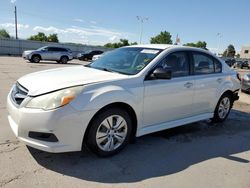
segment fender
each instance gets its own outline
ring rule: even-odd
[[[118,85],[114,84],[104,85],[100,88],[101,84],[92,85],[88,85],[83,89],[83,93],[76,98],[76,99],[72,101],[71,105],[78,111],[98,111],[102,108],[110,104],[120,102],[125,103],[129,105],[133,108],[136,113],[137,118],[139,123],[141,118],[142,114],[141,114],[143,106],[143,86],[141,87],[133,87],[134,82],[133,84],[129,85],[129,87],[122,87]]]

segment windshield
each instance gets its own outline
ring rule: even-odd
[[[92,52],[92,50],[88,50],[82,53],[86,54],[90,54],[88,53]]]
[[[40,51],[47,48],[47,46],[43,46],[45,47],[42,47],[36,50]]]
[[[126,48],[121,48],[111,51],[107,53],[101,58],[95,61],[90,65],[89,64],[90,67],[99,69],[107,71],[116,72],[129,75],[134,75],[138,73],[139,72],[151,62],[161,51],[162,50],[156,49],[141,48],[135,47],[130,47]]]

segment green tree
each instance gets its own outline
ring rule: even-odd
[[[57,42],[58,43],[59,42],[57,34],[51,34],[47,37],[47,41],[50,42]]]
[[[236,52],[234,47],[231,43],[223,53],[222,56],[225,57],[234,57]]]
[[[159,32],[161,33],[151,38],[150,43],[153,44],[171,44],[173,43],[171,37],[172,37],[170,33],[166,31],[161,31],[163,32]]]
[[[10,36],[8,32],[4,29],[0,29],[0,38],[10,38]]]
[[[136,42],[132,43],[128,43],[130,42],[126,39],[120,39],[120,41],[116,43],[108,43],[104,45],[105,47],[110,48],[119,48],[125,46],[134,45],[138,44]]]
[[[187,43],[182,46],[187,46],[200,48],[205,49],[207,50],[207,46],[206,48],[207,44],[205,41],[199,41],[196,43]]]
[[[27,39],[29,40],[42,41],[48,42],[46,41],[48,41],[47,37],[44,33],[40,32],[36,35],[31,36]]]

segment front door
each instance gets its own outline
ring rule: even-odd
[[[165,68],[172,71],[172,78],[168,80],[157,79],[155,80],[144,80],[144,103],[143,122],[144,126],[151,126],[159,124],[192,116],[192,110],[194,90],[194,80],[193,76],[190,76],[190,63],[187,52],[177,52],[170,54],[159,63],[157,67]]]

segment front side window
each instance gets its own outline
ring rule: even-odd
[[[194,65],[194,73],[199,75],[200,74],[207,74],[214,73],[214,63],[213,59],[206,55],[201,53],[195,53],[194,51],[193,55]]]
[[[53,47],[49,47],[48,46],[47,51],[51,51],[49,52],[55,51]]]
[[[137,47],[129,47],[127,48],[121,48],[111,51],[101,58],[95,61],[90,65],[89,64],[90,67],[113,72],[118,72],[124,74],[130,75],[134,75],[138,73],[148,65],[162,50],[158,49],[139,48]]]
[[[165,69],[171,70],[172,74],[172,77],[178,77],[185,76],[189,75],[189,60],[186,52],[176,52],[169,55],[161,61],[157,67],[161,67]]]

